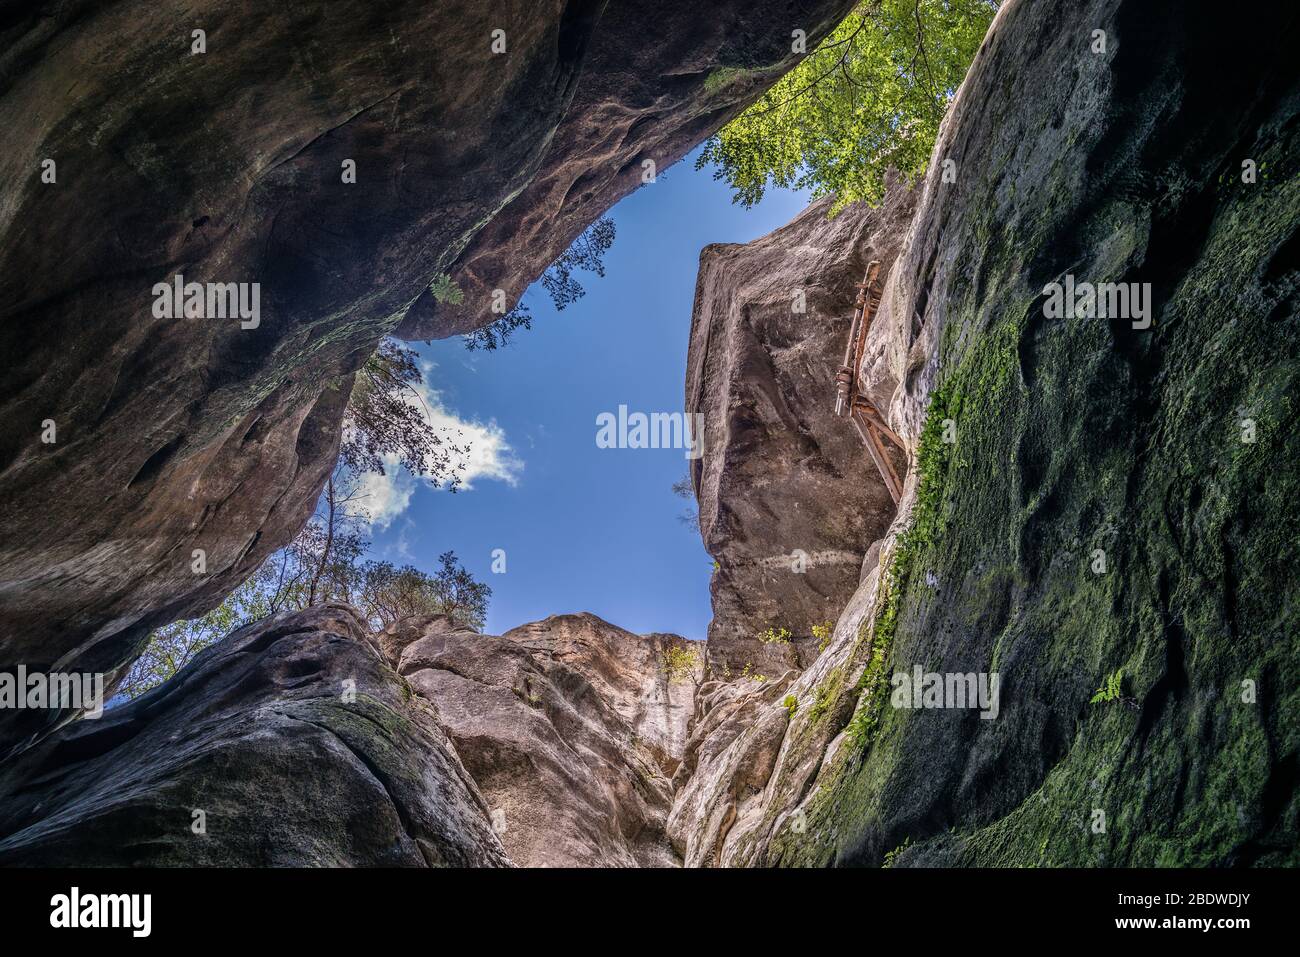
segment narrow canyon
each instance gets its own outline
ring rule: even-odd
[[[489,867],[1224,866],[1300,864],[1299,436],[1291,421],[1300,379],[1300,76],[1292,64],[1300,27],[1295,10],[1225,18],[1201,0],[1012,0],[1003,5],[946,114],[923,178],[890,175],[878,206],[821,199],[762,239],[701,249],[682,398],[708,425],[690,476],[704,546],[714,560],[708,640],[631,632],[577,608],[492,636],[432,614],[373,632],[355,608],[333,603],[276,615],[233,632],[160,687],[88,721],[74,711],[0,711],[0,865],[461,866]],[[514,303],[581,232],[640,184],[645,161],[667,170],[796,65],[791,23],[815,46],[853,7],[851,0],[668,2],[565,0],[510,5],[344,0],[324,12],[286,3],[259,10],[256,25],[207,16],[208,56],[186,57],[186,4],[76,0],[47,15],[13,8],[0,19],[0,182],[0,667],[124,674],[156,627],[210,610],[307,522],[338,454],[344,408],[356,373],[384,336],[413,341],[461,335],[491,322],[494,290]],[[259,335],[153,317],[148,289],[171,274],[262,283]],[[834,394],[860,288],[870,262],[879,263],[880,301],[852,374],[899,442],[887,451],[903,483],[897,502]],[[1048,314],[1046,289],[1071,274],[1150,289],[1148,322]],[[896,679],[921,673],[997,675],[996,716],[898,701]],[[510,54],[483,71],[479,48],[505,16]],[[465,295],[445,302],[430,289],[445,274]],[[34,172],[55,159],[57,187]],[[1097,704],[1109,675],[1122,691]]]

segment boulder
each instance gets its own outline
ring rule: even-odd
[[[328,604],[258,622],[206,649],[175,678],[130,703],[109,709],[101,718],[74,721],[0,766],[0,866],[505,866],[510,862],[491,826],[487,804],[425,702],[386,664],[354,609]]]

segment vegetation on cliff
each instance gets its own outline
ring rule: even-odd
[[[348,403],[338,464],[329,477],[315,514],[288,545],[268,558],[255,573],[211,611],[199,617],[176,621],[153,631],[118,690],[133,698],[169,679],[203,649],[237,629],[283,611],[337,601],[354,605],[377,631],[406,616],[442,613],[468,628],[483,628],[491,588],[473,578],[450,551],[439,556],[439,568],[433,575],[411,565],[397,567],[390,562],[367,560],[365,493],[360,479],[367,473],[383,474],[393,461],[434,486],[456,491],[465,450],[437,431],[422,414],[417,387],[423,379],[413,351],[386,339],[358,374]]]
[[[557,311],[561,311],[585,295],[585,289],[573,274],[579,270],[590,272],[599,277],[605,276],[604,257],[612,245],[616,235],[616,227],[612,218],[606,216],[599,219],[579,235],[565,252],[546,269],[539,281]],[[463,337],[467,349],[493,351],[506,345],[513,334],[522,329],[531,329],[533,318],[529,305],[520,301],[514,308],[500,317]]]
[[[735,200],[749,207],[759,201],[768,187],[810,188],[814,197],[835,195],[831,216],[853,201],[864,200],[874,205],[884,196],[886,170],[894,168],[912,181],[924,174],[944,113],[973,60],[999,4],[996,0],[865,0],[798,66],[783,77],[741,115],[706,142],[696,166],[716,165],[716,175],[736,190]]]

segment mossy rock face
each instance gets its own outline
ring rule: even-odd
[[[903,400],[931,411],[918,453],[921,480],[912,525],[893,550],[899,598],[889,651],[890,671],[997,672],[1001,678],[1001,713],[985,721],[973,710],[882,709],[870,739],[821,786],[804,838],[777,835],[768,862],[865,864],[926,865],[1194,866],[1296,864],[1300,654],[1296,599],[1300,560],[1300,439],[1294,427],[1300,344],[1297,316],[1300,128],[1294,69],[1285,68],[1284,31],[1268,12],[1226,18],[1207,4],[1099,1],[1082,8],[1049,1],[1007,8],[969,78],[935,154],[958,159],[959,183],[929,186],[898,281],[932,350]],[[1151,283],[1151,326],[1140,330],[1129,319],[1046,318],[1043,287],[1069,273],[1079,282]],[[1090,704],[1097,689],[1122,668],[1118,697]],[[1108,53],[1092,54],[1087,40],[1096,28],[1107,31]],[[955,443],[936,441],[943,419],[952,422]],[[1242,181],[1248,158],[1258,171],[1254,182]]]

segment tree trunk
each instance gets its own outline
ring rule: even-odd
[[[335,491],[332,473],[327,480],[327,532],[325,545],[310,586],[308,605],[316,604],[318,584],[328,560],[332,548],[335,525]]]

